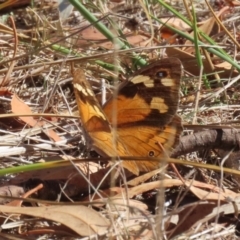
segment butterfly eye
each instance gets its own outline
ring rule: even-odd
[[[163,70],[158,72],[157,71],[157,75],[156,73],[157,77],[162,78],[166,77],[168,74],[166,73],[168,72]]]

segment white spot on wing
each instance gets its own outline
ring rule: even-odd
[[[87,88],[86,90],[88,94],[88,95],[93,96],[94,96],[94,95],[91,89]]]
[[[151,105],[151,109],[156,109],[161,113],[163,114],[164,113],[168,112],[169,108],[167,104],[165,104],[165,102],[163,98],[155,97],[153,99],[152,97]]]
[[[142,83],[148,88],[153,88],[154,86],[154,81],[151,79],[150,79],[147,81]]]
[[[133,84],[142,83],[149,80],[150,79],[149,76],[139,75],[136,76],[131,79],[131,82],[135,83]]]
[[[88,95],[93,96],[93,94],[91,90],[92,89],[87,89],[82,87],[82,86],[78,84],[74,84],[74,86],[75,88],[86,96],[90,96]]]
[[[95,115],[99,116],[105,120],[106,120],[106,119],[102,111],[101,112],[101,108],[100,110],[96,105],[94,105],[92,106],[94,110],[97,114]]]
[[[174,79],[170,78],[162,78],[161,81],[162,84],[167,87],[170,87],[175,85]]]

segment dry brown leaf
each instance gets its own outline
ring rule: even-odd
[[[110,41],[94,27],[90,26],[91,27],[88,27],[81,32],[82,39],[78,40],[77,44],[83,48],[83,49],[89,46],[100,46],[107,49],[113,49],[117,47]],[[149,40],[150,36],[139,34],[130,34],[125,31],[123,33],[125,36],[128,42],[129,43],[134,46],[146,46],[150,44],[148,40]]]
[[[20,99],[18,97],[16,94],[13,94],[11,104],[12,108],[12,112],[18,114],[32,114],[32,112],[28,105],[26,104]],[[31,126],[34,126],[39,125],[33,117],[19,117],[20,119],[26,123]]]
[[[163,187],[167,188],[168,187],[179,186],[183,185],[182,181],[177,179],[165,179],[161,181],[156,181],[142,184],[131,188],[128,188],[127,193],[125,192],[125,188],[121,188],[122,192],[117,194],[115,197],[118,197],[127,196],[130,198],[131,198],[144,192],[149,191],[154,189],[158,189],[159,187]]]
[[[219,33],[220,29],[220,28],[214,17],[212,17],[210,18],[204,22],[204,24],[198,28],[199,30],[200,31],[207,35],[208,36],[212,36]],[[220,16],[223,12],[220,12],[217,15],[219,18]],[[191,34],[192,38],[194,36],[194,32],[192,32]]]
[[[32,112],[29,106],[26,104],[20,99],[18,97],[16,94],[13,94],[12,100],[11,102],[12,112],[16,114],[32,114]],[[28,116],[30,117],[19,117],[20,119],[32,127],[41,126],[43,126],[44,125],[44,121],[38,121],[34,119],[35,118]],[[52,129],[45,129],[44,132],[52,139],[57,142],[58,141],[62,140],[61,139]]]
[[[219,33],[220,27],[219,29],[219,25],[216,22],[215,18],[213,17],[212,17],[206,21],[205,22],[203,25],[198,28],[198,29],[204,33],[208,36],[211,36],[215,34]],[[187,52],[193,54],[191,53],[195,52],[195,47],[186,47],[182,49]],[[188,40],[185,42],[185,46],[186,45],[192,44],[192,41]],[[190,33],[189,35],[192,37],[194,37],[194,32]]]
[[[206,202],[197,202],[193,204],[189,204],[185,206],[183,206],[181,210],[178,214],[178,220],[175,227],[171,232],[170,230],[171,236],[168,238],[171,239],[175,236],[183,233],[190,229],[195,223],[199,220],[203,222],[206,218],[206,216],[212,212],[212,211],[217,205],[216,201],[212,202],[204,201]],[[199,225],[197,226],[199,226],[203,223],[199,223]]]
[[[127,208],[131,207],[133,208],[140,209],[142,211],[146,211],[148,208],[149,207],[145,204],[137,200],[132,199],[116,198],[112,198],[110,202],[110,207],[111,205],[112,210],[118,210],[116,211],[126,210],[126,206]]]
[[[155,170],[154,170],[139,176],[127,182],[127,185],[130,186],[136,186],[144,182],[145,182],[152,177],[157,174],[163,171],[161,169],[157,169]]]
[[[90,45],[99,46],[103,47],[107,49],[114,49],[116,46],[111,42],[106,39],[106,37],[95,28],[92,26],[90,26],[81,31],[81,37],[82,37],[77,43],[81,48],[85,48]],[[144,46],[142,47],[151,46],[149,45],[154,46],[154,43],[150,43],[149,40],[151,37],[151,35],[141,31],[138,32],[138,34],[132,33],[129,34],[128,30],[123,32],[128,42],[129,43],[134,46]],[[170,25],[182,31],[186,31],[189,27],[188,25],[178,18],[162,18],[161,21],[165,22]],[[171,32],[166,28],[164,27],[160,29],[162,35],[166,34],[165,33],[165,32],[169,32],[170,33],[169,37],[170,37],[175,34]],[[167,38],[163,36],[164,40],[165,39]],[[114,32],[114,30],[111,31]]]
[[[218,199],[223,201],[227,199],[228,194],[223,192],[219,193],[215,193],[203,190],[199,188],[193,186],[189,186],[189,188],[193,194],[199,198],[199,199],[204,200],[218,200]],[[236,197],[236,194],[235,195]]]
[[[77,233],[82,236],[87,236],[95,234],[100,234],[98,235],[104,234],[107,230],[110,224],[108,220],[92,209],[88,208],[84,206],[76,206],[62,205],[60,206],[36,207],[22,208],[24,207],[18,207],[0,206],[0,211],[3,213],[13,214],[12,213],[18,214],[22,214],[37,217],[43,218],[57,222],[58,222],[68,227]]]
[[[220,198],[220,199],[225,201],[226,197],[230,197],[234,198],[238,196],[238,194],[228,189],[221,190],[221,189],[217,187],[210,184],[208,184],[192,180],[194,181],[185,181],[185,186],[189,187],[189,190],[194,194],[200,199],[209,200],[215,200]],[[118,197],[127,196],[131,198],[144,192],[148,191],[162,187],[166,188],[176,186],[180,186],[184,185],[182,181],[177,179],[165,179],[161,181],[156,181],[148,183],[141,184],[141,185],[130,188],[128,188],[127,195],[124,188],[120,189],[123,192],[121,192],[114,196],[114,197]],[[212,191],[216,191],[214,192],[210,192],[200,189],[201,188],[209,189]]]
[[[232,65],[229,63],[225,61],[221,63],[215,65],[216,68],[220,69],[220,71],[223,70],[223,71],[226,70],[231,70],[232,69]]]
[[[229,197],[234,198],[238,196],[239,195],[234,192],[228,189],[226,189],[222,190],[222,189],[216,186],[209,184],[197,181],[193,181],[193,184],[189,182],[186,182],[187,185],[190,186],[189,183],[193,185],[192,186],[200,188],[210,189],[212,191],[216,192],[218,195],[221,194],[226,197]]]
[[[108,205],[111,209],[111,213],[118,214],[120,217],[121,215],[122,223],[119,225],[121,229],[121,226],[133,235],[139,235],[139,238],[133,238],[136,239],[149,239],[145,236],[150,233],[148,228],[151,223],[146,221],[147,220],[144,215],[143,212],[147,215],[149,215],[149,212],[147,212],[147,205],[144,204],[139,201],[131,199],[116,198],[112,198]],[[143,233],[147,228],[147,232],[145,232],[143,237]]]
[[[185,32],[189,30],[189,26],[184,22],[181,19],[173,17],[174,18],[161,18],[161,22],[162,22],[165,24],[169,25],[174,28],[179,30]],[[177,37],[178,37],[176,33],[164,25],[160,28],[160,30],[161,38],[167,41],[168,43],[173,44],[177,43]]]
[[[200,69],[197,64],[197,61],[195,56],[182,50],[178,48],[170,47],[172,48],[166,48],[166,51],[167,55],[172,56],[173,56],[180,59],[181,60],[185,70],[195,76],[199,76],[199,73]],[[221,78],[227,78],[230,76],[234,77],[238,76],[238,72],[236,71],[231,71],[231,69],[223,69],[223,71],[219,71],[219,73],[218,73]],[[209,64],[205,59],[203,59],[204,71],[207,74],[213,74],[213,72],[210,65]]]
[[[201,26],[197,28],[199,29],[198,30],[204,33],[205,35],[210,36],[217,35],[215,34],[219,33],[220,29],[219,25],[216,21],[215,17],[210,17],[210,18],[203,22]],[[224,8],[217,12],[216,15],[219,19],[227,10],[228,12],[228,8]],[[186,50],[184,51],[191,53],[195,51],[195,48],[193,47],[188,47],[182,50]],[[189,40],[188,40],[184,43],[187,45],[193,43]],[[192,31],[189,35],[192,37],[194,37],[194,31]]]
[[[175,17],[170,17],[172,18],[167,17],[169,18],[161,18],[161,22],[164,22],[162,23],[167,24],[177,29],[182,31],[186,31],[189,30],[189,25],[184,22],[184,21],[179,18]]]
[[[207,203],[205,204],[200,204],[200,205],[193,208],[192,207],[184,209],[179,215],[179,219],[184,218],[184,216],[190,212],[188,211],[192,211],[190,215],[188,215],[184,222],[182,224],[178,224],[176,228],[176,232],[174,232],[174,235],[179,234],[185,231],[191,227],[191,228],[198,227],[206,222],[212,221],[216,221],[220,215],[238,214],[237,208],[238,209],[240,209],[240,203],[238,197],[236,200],[230,203],[223,204],[216,201]]]

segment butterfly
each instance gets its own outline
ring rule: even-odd
[[[81,121],[85,136],[88,144],[99,154],[104,157],[119,157],[120,160],[122,156],[141,157],[159,157],[159,159],[168,156],[171,150],[178,142],[182,130],[181,119],[176,113],[178,106],[180,89],[181,69],[181,63],[179,59],[175,58],[166,58],[152,63],[147,66],[140,69],[128,80],[119,85],[117,89],[117,94],[113,95],[102,107],[96,98],[91,86],[85,77],[84,71],[80,69],[75,70],[73,77],[73,84]],[[155,169],[159,166],[159,163],[151,161],[121,161],[122,166],[137,175],[140,171],[145,172]]]

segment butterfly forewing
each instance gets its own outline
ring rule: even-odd
[[[120,142],[116,142],[113,136],[113,131],[110,124],[107,119],[104,112],[99,104],[89,83],[86,79],[84,73],[81,69],[77,69],[74,73],[73,80],[74,89],[78,108],[86,139],[93,149],[103,156],[117,156],[119,152],[126,152],[124,145]]]
[[[181,73],[181,64],[179,60],[174,58],[167,58],[153,63],[137,72],[129,81],[120,86],[117,97],[109,100],[103,107],[105,114],[111,123],[113,108],[116,105],[117,113],[117,127],[136,125],[148,125],[163,126],[169,123],[177,111],[179,99],[179,92]]]

